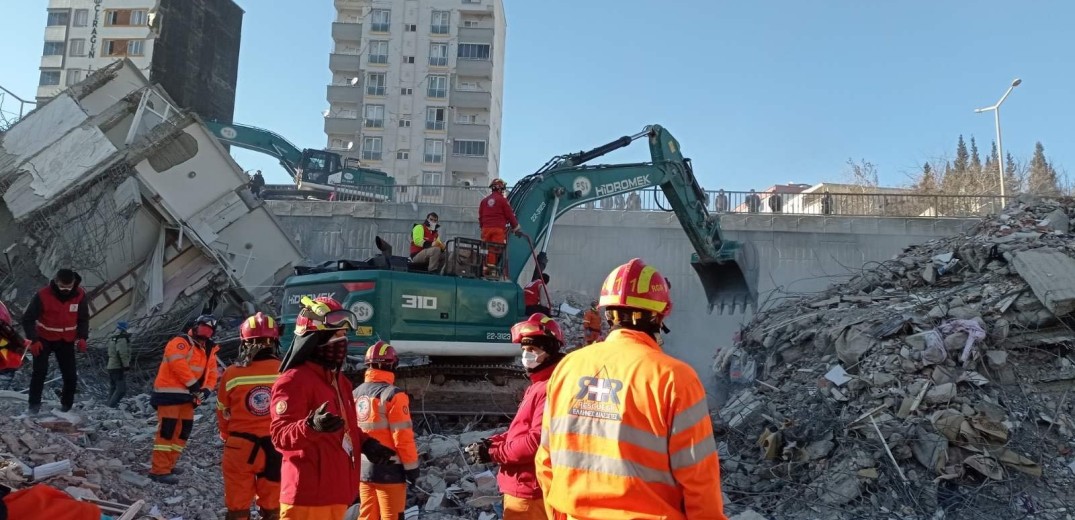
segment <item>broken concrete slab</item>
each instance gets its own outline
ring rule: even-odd
[[[1044,248],[1019,252],[1015,255],[1013,266],[1018,274],[1027,282],[1034,293],[1045,307],[1056,316],[1066,316],[1075,310],[1075,259],[1057,250]]]

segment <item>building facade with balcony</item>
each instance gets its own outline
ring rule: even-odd
[[[231,122],[233,116],[243,12],[233,0],[49,0],[37,99],[39,103],[51,98],[64,89],[83,80],[91,73],[127,57],[154,83],[159,83],[180,106],[194,111],[204,118]]]
[[[324,115],[328,149],[360,160],[363,165],[389,172],[399,184],[432,186],[423,190],[434,196],[438,185],[465,185],[484,186],[499,174],[506,24],[502,0],[334,0],[338,15],[332,25],[333,50],[328,61],[333,80],[327,88],[328,109]]]

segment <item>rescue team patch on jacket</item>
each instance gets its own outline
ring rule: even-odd
[[[285,413],[287,409],[287,399],[278,400],[275,404],[275,412],[277,415],[281,415]]]
[[[371,414],[371,401],[369,396],[361,396],[356,403],[357,418],[359,422],[368,422]]]
[[[489,199],[487,202],[487,206],[492,207],[496,204],[496,203],[495,199]]]
[[[245,405],[248,411],[255,416],[264,416],[269,414],[271,398],[271,388],[267,386],[257,386],[248,392]],[[278,410],[281,404],[285,404],[286,411],[286,401],[279,401],[277,405]],[[278,414],[283,412],[278,411]]]
[[[582,376],[577,381],[578,391],[572,401],[569,413],[576,416],[618,421],[622,420],[621,399],[620,393],[624,390],[624,385],[621,380],[605,377]],[[602,369],[606,376],[608,375],[606,370]]]

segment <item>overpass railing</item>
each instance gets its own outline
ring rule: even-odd
[[[706,190],[706,203],[710,213],[747,214],[786,214],[797,215],[956,218],[961,217],[976,217],[1000,213],[1005,201],[998,195],[944,195],[938,194],[835,192],[800,193],[761,193]],[[261,189],[263,199],[285,199],[308,198],[344,202],[364,201],[372,203],[377,198],[399,203],[417,203],[476,208],[481,199],[488,194],[488,188],[480,187],[413,185],[378,186],[358,187],[333,193],[299,190],[293,185],[266,185]],[[583,205],[583,209],[606,211],[670,211],[672,207],[659,189],[648,188],[634,192],[619,194]],[[1014,196],[1010,195],[1004,198],[1010,201]]]

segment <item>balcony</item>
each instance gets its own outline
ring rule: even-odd
[[[358,72],[360,68],[362,56],[359,54],[348,54],[332,53],[330,56],[329,67],[331,71],[348,72]]]
[[[458,156],[452,155],[449,148],[446,167],[448,171],[473,172],[488,172],[489,157]]]
[[[491,105],[491,92],[470,91],[452,90],[449,102],[450,105],[457,108],[480,108],[488,110]]]
[[[63,65],[63,55],[49,55],[41,57],[40,68],[53,69],[60,69]]]
[[[360,41],[362,32],[362,24],[358,23],[352,23],[334,22],[332,25],[332,36],[334,40],[347,41]]]
[[[325,122],[324,129],[327,134],[338,134],[355,135],[359,130],[361,126],[361,119],[348,117],[326,117]]]
[[[456,71],[459,76],[493,78],[492,73],[493,65],[491,60],[474,60],[458,59],[456,63]]]
[[[490,28],[459,27],[458,32],[458,41],[462,43],[483,43],[494,44],[494,30]]]
[[[361,102],[362,96],[362,87],[361,82],[357,86],[343,85],[329,85],[327,88],[327,100],[331,103],[345,103],[356,104]]]
[[[488,141],[490,136],[490,128],[488,124],[461,124],[452,122],[449,128],[449,137],[456,140],[460,139],[467,140],[481,140]]]

